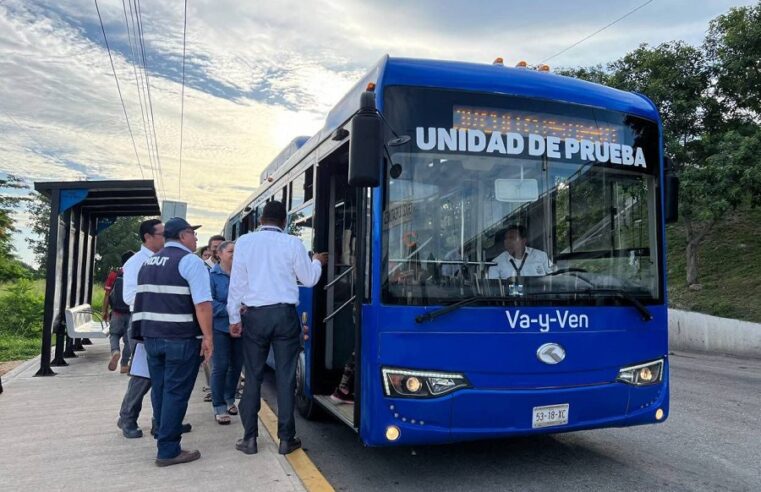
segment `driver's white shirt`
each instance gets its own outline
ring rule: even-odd
[[[488,273],[488,278],[493,279],[501,278],[506,279],[518,274],[510,262],[511,259],[520,270],[520,275],[525,277],[546,275],[552,272],[553,266],[545,252],[533,248],[525,247],[525,261],[521,258],[515,258],[506,251],[502,253],[492,260],[498,264],[490,267]],[[523,260],[523,267],[520,266]]]

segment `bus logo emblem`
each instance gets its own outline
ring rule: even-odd
[[[557,364],[563,361],[566,354],[564,349],[560,345],[553,343],[548,343],[539,347],[537,351],[537,357],[541,362],[552,365]]]

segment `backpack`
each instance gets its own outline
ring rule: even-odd
[[[130,309],[123,299],[123,273],[120,271],[117,275],[116,279],[109,294],[109,303],[112,310],[124,313],[129,313]]]

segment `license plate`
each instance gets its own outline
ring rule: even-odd
[[[533,408],[532,428],[540,428],[552,426],[564,425],[568,423],[569,404],[561,404],[556,405],[537,407]]]

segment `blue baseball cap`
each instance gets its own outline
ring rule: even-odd
[[[199,224],[194,226],[188,223],[185,219],[177,217],[173,217],[168,220],[164,225],[164,237],[167,239],[177,239],[182,231],[189,229],[195,230],[201,227]]]

